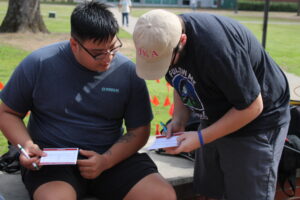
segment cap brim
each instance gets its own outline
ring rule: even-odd
[[[165,76],[169,68],[171,61],[172,57],[172,53],[163,58],[153,62],[148,62],[143,59],[141,59],[137,53],[136,58],[136,71],[138,76],[143,79],[148,80],[156,80],[160,79]]]

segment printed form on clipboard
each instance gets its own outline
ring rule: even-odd
[[[167,138],[166,136],[160,135],[156,136],[155,140],[151,146],[146,149],[151,150],[162,148],[176,147],[178,146],[177,137],[182,134],[181,133],[177,133],[172,136],[173,137]]]

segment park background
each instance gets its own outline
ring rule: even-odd
[[[54,0],[47,2],[41,1],[40,7],[42,16],[46,26],[50,33],[0,33],[0,91],[5,85],[13,71],[20,61],[34,50],[51,43],[69,39],[70,25],[70,15],[76,4],[68,4],[64,1]],[[266,50],[284,71],[300,76],[300,16],[297,15],[297,12],[292,12],[270,11],[269,16],[267,31]],[[170,112],[172,112],[172,89],[167,85],[165,79],[153,81],[147,81],[154,117],[151,126],[151,134],[155,134],[160,128],[158,124],[161,121],[165,122],[171,117]],[[209,12],[230,17],[239,21],[251,30],[260,42],[262,40],[263,20],[264,14],[263,10],[250,11],[210,9],[199,8],[194,12]],[[120,26],[120,31],[118,35],[121,39],[124,45],[120,51],[127,56],[135,63],[135,52],[131,34],[127,32]],[[147,7],[148,8],[134,7],[132,9],[131,16],[137,18],[153,8]],[[8,6],[8,1],[0,0],[0,22],[4,20]],[[7,151],[7,141],[1,133],[0,136],[0,156]],[[187,7],[183,8],[165,8],[177,14],[187,12],[191,12],[190,8]],[[55,17],[49,17],[49,13],[55,13]],[[27,116],[24,121],[27,122],[28,118]],[[110,9],[118,9],[113,7]]]

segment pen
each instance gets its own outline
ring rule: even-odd
[[[160,122],[160,124],[163,128],[163,130],[166,134],[167,133],[167,129],[166,125],[162,122]]]
[[[25,150],[20,144],[17,144],[17,146],[21,153],[28,159],[30,159],[30,157]],[[39,168],[36,163],[32,163],[33,167],[38,170],[39,170]]]

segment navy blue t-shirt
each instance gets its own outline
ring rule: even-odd
[[[184,22],[187,36],[187,42],[179,62],[169,70],[166,76],[167,81],[176,89],[185,105],[195,112],[210,125],[222,117],[227,111],[233,107],[239,110],[247,108],[257,97],[261,93],[263,98],[264,108],[262,114],[238,132],[250,132],[262,130],[279,126],[289,121],[289,113],[288,109],[289,101],[289,88],[286,78],[281,70],[271,57],[267,54],[255,37],[248,29],[236,21],[226,17],[204,13],[189,13],[180,15]]]
[[[87,69],[77,62],[71,50],[69,42],[66,41],[45,47],[34,52],[23,60],[14,72],[9,81],[1,93],[1,98],[4,103],[12,109],[20,113],[25,113],[30,110],[31,112],[28,127],[29,132],[32,138],[41,148],[46,147],[77,147],[82,149],[93,150],[100,153],[105,152],[110,146],[116,142],[123,133],[123,119],[127,128],[136,128],[148,124],[153,118],[150,104],[148,91],[146,87],[145,81],[137,77],[135,70],[135,65],[130,60],[118,53],[114,57],[108,70],[104,72],[94,72]]]

